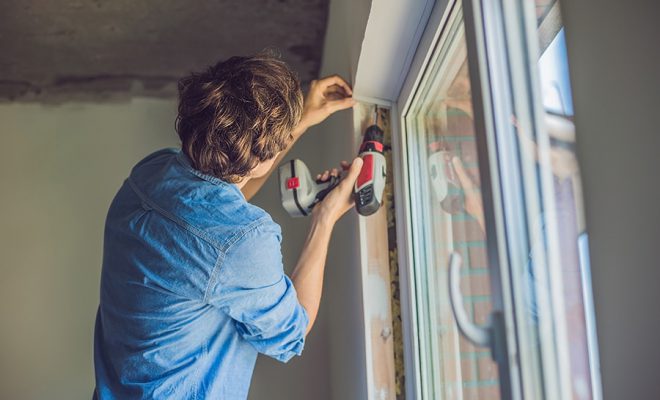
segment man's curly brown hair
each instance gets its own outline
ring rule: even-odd
[[[271,159],[287,147],[292,139],[292,132],[301,119],[303,107],[303,98],[298,78],[282,60],[268,52],[249,57],[232,57],[215,65],[200,73],[194,73],[181,79],[178,84],[179,94],[179,103],[176,129],[182,142],[182,149],[197,170],[234,184],[247,175],[258,163]]]

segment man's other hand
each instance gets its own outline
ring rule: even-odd
[[[329,116],[337,111],[352,107],[356,103],[352,97],[352,88],[344,79],[337,75],[334,75],[320,79],[312,81],[310,87],[309,91],[304,101],[303,115],[297,130],[301,134],[307,129],[323,121]]]
[[[480,189],[470,176],[463,163],[459,157],[454,156],[451,161],[464,193],[465,199],[465,211],[477,220],[477,222],[484,232],[485,230],[485,220],[483,206],[483,202]]]

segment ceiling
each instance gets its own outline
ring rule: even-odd
[[[179,77],[233,55],[248,55],[268,48],[277,50],[306,83],[317,76],[320,64],[329,0],[178,0],[4,0],[0,20],[0,101],[20,101],[59,102],[75,100],[104,100],[121,99],[139,95],[171,97],[176,95],[176,82]]]

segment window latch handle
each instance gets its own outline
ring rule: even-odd
[[[462,265],[462,258],[460,254],[456,252],[450,253],[448,273],[449,273],[449,297],[451,306],[455,319],[458,328],[464,337],[476,345],[483,347],[492,347],[493,341],[493,329],[491,321],[484,325],[478,325],[471,321],[465,309],[463,298],[460,287],[460,269]]]

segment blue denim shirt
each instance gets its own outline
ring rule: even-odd
[[[96,394],[100,399],[124,399],[147,398],[172,399],[246,399],[257,355],[262,353],[284,362],[302,352],[308,316],[298,301],[292,282],[283,272],[280,243],[282,231],[265,211],[248,203],[237,187],[193,169],[187,157],[178,150],[166,149],[150,155],[136,165],[111,204],[106,222],[99,310],[97,316],[94,341],[95,352]]]

